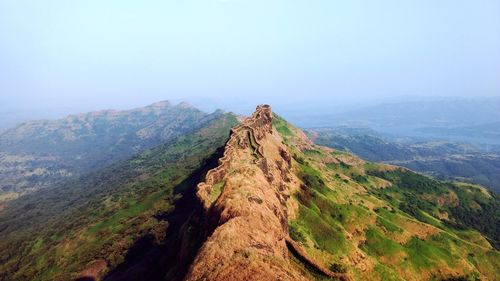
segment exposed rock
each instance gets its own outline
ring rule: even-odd
[[[107,262],[104,260],[96,260],[89,264],[85,270],[80,273],[76,279],[77,281],[82,280],[98,280],[101,275],[103,272],[107,267]]]
[[[279,135],[273,132],[272,123],[272,111],[268,105],[258,106],[255,113],[232,130],[232,134],[226,145],[224,155],[219,161],[219,166],[207,173],[205,182],[199,184],[197,194],[205,209],[207,217],[207,239],[198,254],[188,273],[186,280],[307,280],[290,262],[286,241],[288,237],[288,219],[286,205],[289,190],[283,183],[290,181],[291,158]]]

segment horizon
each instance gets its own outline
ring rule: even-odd
[[[314,110],[315,104],[299,104],[294,107],[290,108],[290,104],[279,104],[275,107],[273,103],[258,102],[250,104],[246,103],[244,105],[238,104],[222,103],[213,99],[209,105],[203,103],[206,99],[188,101],[180,99],[169,99],[159,100],[151,103],[135,105],[128,107],[117,107],[97,108],[84,111],[76,111],[68,110],[49,115],[42,115],[38,118],[23,118],[8,120],[4,119],[2,124],[0,124],[0,133],[31,121],[55,121],[67,118],[73,116],[83,115],[96,112],[111,111],[126,112],[151,106],[157,104],[166,102],[171,106],[178,106],[184,103],[208,114],[213,113],[218,110],[246,117],[250,116],[257,105],[267,104],[271,106],[275,112],[295,123],[301,127],[316,127],[314,126],[301,126],[303,119],[316,119],[317,122],[323,117],[333,117],[352,112],[356,113],[362,110],[377,108],[382,106],[395,105],[402,105],[414,102],[423,103],[432,103],[438,106],[444,107],[448,105],[447,102],[484,102],[492,101],[497,102],[500,108],[500,96],[474,97],[444,96],[438,97],[408,97],[397,99],[382,99],[375,102],[371,102],[346,104],[331,111]],[[304,105],[308,109],[298,114],[294,113],[300,108],[303,109]],[[338,126],[346,126],[344,123]],[[368,128],[370,126],[360,126]],[[441,104],[438,102],[445,102]],[[2,116],[0,111],[0,118]]]

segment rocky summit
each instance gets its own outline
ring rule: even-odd
[[[199,184],[197,195],[203,204],[207,217],[207,232],[208,238],[202,247],[189,271],[186,280],[265,280],[269,279],[296,280],[304,280],[300,273],[290,265],[286,243],[288,235],[288,217],[286,204],[292,186],[297,183],[291,172],[291,158],[278,133],[272,129],[272,111],[268,105],[258,106],[253,115],[232,129],[231,136],[225,147],[224,155],[219,161],[219,166],[208,172],[205,181]]]

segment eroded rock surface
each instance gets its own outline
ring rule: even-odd
[[[186,280],[306,280],[290,262],[286,241],[288,234],[288,220],[286,202],[289,195],[290,186],[294,180],[291,171],[290,154],[282,143],[282,139],[272,128],[272,111],[268,105],[258,106],[253,115],[234,128],[226,145],[224,156],[219,161],[220,166],[208,172],[205,181],[199,184],[197,194],[204,207],[207,217],[206,228],[208,237],[198,254],[188,273]]]

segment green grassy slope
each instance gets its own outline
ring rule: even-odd
[[[337,149],[351,152],[368,161],[384,162],[406,167],[413,170],[445,180],[459,180],[479,184],[487,187],[496,192],[500,192],[500,156],[498,152],[492,151],[483,151],[477,147],[461,143],[447,142],[443,141],[439,142],[434,141],[402,144],[382,137],[371,131],[342,128],[320,128],[307,130],[308,134],[316,144],[327,146]]]
[[[290,237],[299,242],[310,256],[335,272],[347,272],[357,280],[480,280],[499,280],[500,254],[498,250],[500,213],[499,198],[483,187],[467,184],[438,181],[415,173],[403,168],[367,162],[345,152],[312,145],[308,148],[296,144],[304,141],[296,128],[277,118],[275,123],[293,155],[295,171],[302,184],[292,197],[298,204],[298,212],[289,222]]]
[[[102,170],[51,188],[45,189],[9,202],[0,213],[0,233],[2,238],[0,242],[0,280],[71,280],[77,277],[79,272],[100,261],[105,261],[110,270],[124,263],[131,247],[136,246],[138,237],[151,237],[152,243],[162,244],[169,229],[168,215],[172,212],[191,174],[202,169],[218,149],[224,145],[229,133],[229,129],[237,123],[235,116],[230,114],[223,114],[210,121],[203,127],[193,132],[182,135],[166,143],[140,154],[129,160],[120,162]]]

